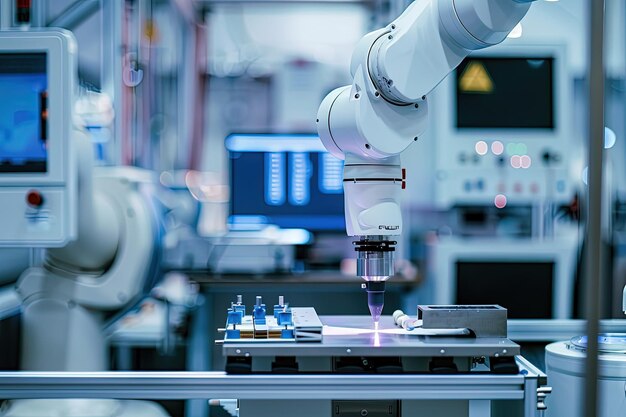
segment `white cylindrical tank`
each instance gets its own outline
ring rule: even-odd
[[[585,378],[586,336],[574,337],[571,341],[552,343],[546,347],[546,372],[548,376],[548,383],[553,389],[552,394],[547,397],[547,417],[583,417],[583,402]],[[599,401],[600,411],[598,417],[607,417],[626,416],[626,334],[606,334],[600,336],[599,375]]]

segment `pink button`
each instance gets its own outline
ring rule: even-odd
[[[501,209],[505,207],[507,203],[507,199],[505,195],[501,194],[499,194],[495,196],[494,200],[494,204],[497,208]]]
[[[539,188],[538,184],[534,183],[533,182],[530,186],[530,190],[533,194],[537,194],[539,192]]]
[[[500,141],[494,141],[491,145],[491,149],[493,154],[496,155],[501,155],[504,151],[504,146],[502,142]]]
[[[516,169],[522,168],[521,167],[521,157],[518,155],[512,155],[510,159],[511,166]]]
[[[478,155],[486,155],[488,151],[488,146],[486,142],[484,141],[477,141],[475,145],[475,150]]]

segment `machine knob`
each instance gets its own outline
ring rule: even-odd
[[[559,153],[548,150],[545,150],[542,155],[542,159],[545,165],[549,165],[560,162],[561,160],[561,156]]]
[[[32,190],[27,193],[26,200],[29,206],[34,207],[32,208],[37,208],[41,207],[44,203],[44,199],[42,194],[40,192],[35,190]]]

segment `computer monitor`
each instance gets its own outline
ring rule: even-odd
[[[284,228],[302,228],[312,231],[345,231],[343,191],[343,162],[326,151],[317,135],[313,134],[231,134],[226,140],[226,147],[229,152],[231,193],[229,225],[235,229],[271,224]]]
[[[568,319],[573,317],[573,309],[576,263],[578,247],[577,241],[570,234],[550,240],[484,238],[468,240],[460,237],[442,236],[429,241],[426,248],[427,258],[427,278],[424,285],[420,289],[420,295],[426,303],[439,304],[499,304],[509,310],[508,318],[545,318]]]
[[[47,93],[48,87],[47,67],[46,63],[47,59],[45,51],[32,53],[0,53],[0,90],[4,96],[12,99],[0,101],[0,173],[47,173]]]
[[[554,57],[538,53],[534,56],[520,57],[497,56],[471,57],[464,60],[454,72],[456,89],[456,127],[460,129],[470,128],[483,129],[555,129],[554,113],[555,109],[553,78]]]
[[[76,42],[69,32],[58,30],[39,31],[0,31],[0,138],[0,242],[0,246],[61,247],[77,236],[76,189],[76,158],[73,152],[72,139],[72,117],[76,67]]]

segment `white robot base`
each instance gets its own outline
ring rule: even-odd
[[[71,269],[72,262],[57,262],[44,267],[26,270],[18,282],[18,291],[23,299],[23,330],[22,368],[27,370],[50,371],[100,371],[106,369],[106,341],[102,332],[102,311],[121,307],[126,304],[139,292],[148,267],[154,240],[150,209],[141,192],[141,184],[148,182],[139,169],[106,167],[95,171],[99,203],[108,202],[109,209],[105,224],[112,230],[117,223],[115,257],[104,273],[83,273],[81,268]],[[158,404],[153,402],[107,399],[29,399],[8,401],[0,410],[0,417],[167,417],[168,413]],[[79,250],[63,252],[59,250],[53,254],[48,254],[48,259],[54,255],[65,260],[74,258],[85,259]],[[68,266],[68,270],[62,270],[55,265]]]

